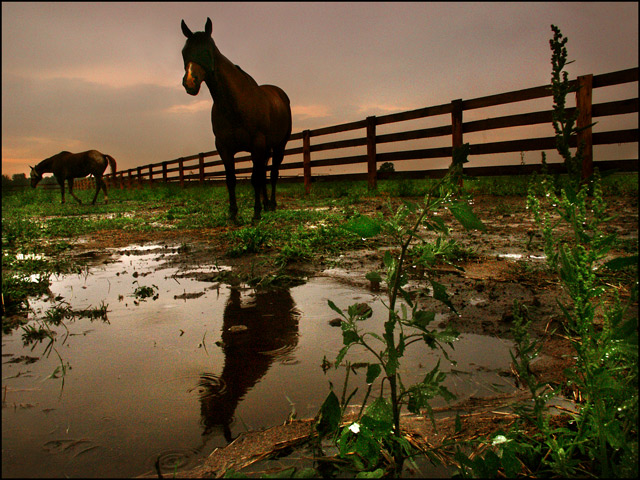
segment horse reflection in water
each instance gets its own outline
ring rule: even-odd
[[[253,292],[248,302],[237,288],[232,288],[224,312],[222,342],[222,347],[225,357],[225,364],[221,375],[203,374],[198,382],[201,389],[201,411],[204,428],[203,436],[221,428],[227,443],[233,440],[230,427],[238,404],[266,373],[275,360],[285,361],[290,360],[298,342],[298,324],[300,315],[288,290],[281,289]]]

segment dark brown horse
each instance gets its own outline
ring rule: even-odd
[[[61,203],[65,203],[65,180],[68,180],[69,188],[69,192],[81,205],[81,201],[73,192],[73,182],[74,178],[82,178],[92,174],[95,178],[96,184],[96,191],[92,203],[95,204],[99,192],[102,187],[106,204],[108,202],[107,189],[106,185],[102,177],[108,164],[111,166],[112,172],[115,176],[116,168],[116,162],[114,158],[109,155],[103,154],[95,150],[89,150],[81,153],[72,153],[67,151],[63,151],[38,163],[35,167],[31,167],[31,186],[35,188],[44,173],[53,173],[57,181],[61,188],[62,199]]]
[[[187,94],[197,95],[203,80],[209,89],[214,101],[211,118],[216,148],[225,166],[226,180],[229,196],[229,209],[231,221],[236,221],[237,207],[235,192],[236,181],[234,155],[242,150],[251,153],[253,168],[251,180],[255,193],[254,220],[260,219],[261,208],[260,197],[262,192],[265,210],[276,210],[275,192],[279,169],[292,128],[290,101],[283,90],[273,85],[258,85],[253,78],[221,54],[211,37],[212,23],[208,17],[204,32],[191,32],[183,20],[181,24],[182,31],[187,38],[182,54],[184,62],[185,74],[182,82]],[[269,156],[273,157],[271,171],[271,201],[267,198],[266,173]]]

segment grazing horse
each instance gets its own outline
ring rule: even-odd
[[[72,153],[67,151],[63,151],[38,163],[35,167],[31,167],[31,185],[34,189],[41,179],[44,173],[53,173],[57,181],[61,188],[62,199],[61,203],[65,204],[65,180],[68,180],[69,188],[69,192],[81,205],[81,201],[73,192],[73,178],[82,178],[92,174],[95,178],[96,184],[96,191],[92,203],[94,205],[99,192],[102,187],[106,204],[108,202],[107,189],[106,185],[102,177],[108,164],[111,166],[112,172],[115,176],[116,168],[116,162],[114,158],[109,155],[103,154],[95,150],[89,150],[81,153]]]
[[[181,28],[187,40],[182,51],[185,73],[182,84],[189,95],[197,95],[203,80],[209,89],[214,102],[212,109],[211,119],[216,148],[224,164],[229,198],[230,219],[236,223],[237,209],[235,190],[236,183],[234,155],[242,150],[250,153],[253,165],[251,180],[255,193],[254,220],[259,220],[261,211],[260,194],[262,193],[265,210],[276,210],[275,192],[279,169],[292,128],[290,100],[283,90],[274,85],[258,85],[253,78],[229,60],[219,51],[212,38],[212,22],[208,17],[204,32],[192,32],[182,19]],[[269,156],[273,157],[271,171],[271,201],[267,198],[266,173]]]

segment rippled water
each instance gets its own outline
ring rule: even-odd
[[[60,276],[50,286],[54,298],[32,301],[34,326],[53,305],[68,305],[75,311],[107,304],[109,321],[75,318],[56,328],[55,350],[44,356],[46,342],[24,347],[21,328],[3,337],[2,476],[7,477],[69,476],[74,477],[128,476],[190,468],[217,447],[222,446],[242,432],[283,423],[294,412],[299,418],[314,416],[329,391],[329,381],[341,391],[344,369],[322,371],[323,359],[334,360],[343,343],[339,328],[329,326],[329,321],[337,316],[327,305],[328,298],[342,308],[366,301],[374,311],[368,329],[381,331],[386,312],[379,294],[340,283],[332,277],[318,277],[291,289],[257,290],[209,282],[220,267],[213,265],[186,270],[166,267],[163,262],[177,253],[177,248],[150,246],[103,256],[83,275]],[[458,362],[454,367],[443,359],[441,369],[449,372],[447,387],[460,396],[491,394],[497,386],[509,389],[509,382],[497,373],[508,366],[510,341],[476,335],[463,335],[450,356]],[[417,343],[407,350],[402,366],[405,384],[419,381],[441,357]],[[143,299],[133,295],[137,288],[150,287],[155,295]],[[369,360],[365,353],[354,350],[349,356],[352,362]],[[63,378],[49,378],[59,365],[69,365]],[[364,375],[351,376],[354,386],[363,386]]]

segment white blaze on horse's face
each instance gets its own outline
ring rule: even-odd
[[[185,68],[185,74],[182,82],[185,89],[187,93],[194,96],[198,94],[201,84],[205,77],[205,72],[203,68],[199,65],[190,61]]]

